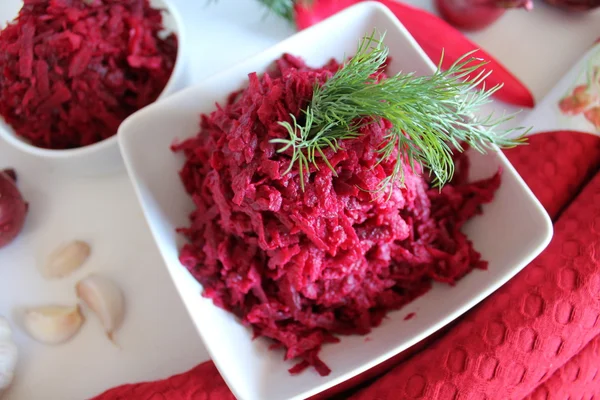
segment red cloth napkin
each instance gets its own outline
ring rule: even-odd
[[[326,393],[331,396],[353,386],[352,391],[344,393],[339,397],[357,400],[378,399],[470,399],[504,400],[513,399],[588,399],[595,393],[600,394],[600,253],[600,148],[600,138],[576,132],[554,132],[531,136],[529,145],[509,150],[505,153],[556,222],[554,238],[546,251],[508,283],[450,327],[383,364]],[[161,381],[121,386],[97,396],[95,400],[123,399],[158,400],[234,399],[212,362],[206,362],[187,372]],[[365,380],[377,375],[383,376],[366,384]]]
[[[526,397],[526,400],[559,399],[593,399],[596,395],[600,394],[600,373],[598,370],[600,363],[600,336],[596,336],[580,353],[575,356],[542,384],[536,388],[532,394]]]

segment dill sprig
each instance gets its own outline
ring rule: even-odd
[[[293,114],[290,121],[278,122],[289,132],[289,138],[273,139],[273,143],[282,144],[278,150],[281,154],[291,149],[291,161],[287,173],[297,164],[303,190],[312,163],[318,170],[318,159],[322,159],[327,166],[335,173],[323,150],[328,147],[335,151],[341,150],[341,140],[355,139],[360,136],[365,119],[375,123],[384,118],[392,124],[378,150],[380,163],[396,156],[393,172],[381,182],[380,189],[386,189],[399,179],[402,184],[404,159],[414,168],[417,163],[432,174],[434,186],[441,186],[450,181],[454,173],[453,150],[464,152],[463,143],[483,153],[493,145],[506,148],[515,146],[525,141],[524,132],[515,139],[510,138],[515,131],[523,131],[521,127],[494,133],[495,128],[515,115],[496,118],[491,114],[481,119],[475,116],[480,107],[490,102],[490,96],[501,88],[501,84],[487,90],[476,88],[492,73],[481,68],[488,63],[473,56],[473,52],[467,53],[446,71],[441,71],[441,60],[435,73],[428,76],[418,76],[413,73],[402,73],[382,79],[376,76],[388,58],[389,50],[383,43],[384,35],[377,39],[374,32],[360,41],[356,54],[351,58],[329,79],[322,85],[315,85],[312,100],[303,112],[305,120],[301,125]]]
[[[293,23],[294,21],[294,5],[300,1],[303,5],[310,5],[312,2],[312,0],[257,0],[262,4],[269,10],[273,13],[287,20],[288,22]]]
[[[282,17],[287,20],[291,22],[293,18],[294,0],[257,0],[261,3],[272,12],[277,15]]]

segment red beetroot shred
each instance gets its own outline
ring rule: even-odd
[[[258,335],[273,339],[276,347],[285,347],[287,359],[297,358],[301,361],[289,371],[297,373],[312,365],[323,376],[331,371],[318,357],[322,344],[339,341],[335,335],[366,334],[379,325],[388,311],[398,309],[430,289],[432,280],[452,284],[474,268],[486,268],[487,264],[460,229],[469,218],[481,212],[481,204],[490,201],[500,184],[500,173],[479,182],[467,183],[468,159],[459,155],[456,161],[457,173],[453,181],[442,189],[431,189],[425,179],[405,164],[404,186],[396,184],[389,199],[373,192],[381,180],[391,173],[395,158],[378,165],[376,150],[390,124],[386,121],[369,124],[360,138],[342,142],[342,151],[326,153],[338,177],[322,161],[319,169],[313,168],[303,193],[297,168],[284,175],[290,163],[290,154],[276,154],[277,147],[268,141],[288,135],[277,121],[290,121],[290,112],[298,117],[311,98],[315,81],[322,84],[340,67],[335,61],[315,70],[294,56],[286,55],[277,61],[275,70],[262,76],[250,73],[248,88],[232,94],[225,105],[208,115],[201,115],[200,134],[173,146],[173,151],[184,152],[186,161],[180,175],[197,208],[191,215],[191,227],[179,230],[190,240],[180,252],[180,260],[203,286],[205,295],[217,305],[234,313]]]
[[[25,0],[17,19],[0,32],[0,113],[17,134],[27,139],[35,146],[53,149],[67,149],[90,145],[114,135],[121,122],[130,114],[156,100],[168,82],[176,59],[177,41],[173,34],[163,39],[158,37],[163,28],[161,11],[151,8],[148,0]]]

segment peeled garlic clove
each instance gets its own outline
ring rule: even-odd
[[[13,379],[15,366],[16,366],[18,354],[17,348],[15,344],[12,340],[12,333],[7,321],[0,315],[0,397],[4,388],[8,387]]]
[[[26,310],[24,318],[24,325],[28,333],[35,339],[40,342],[48,344],[59,344],[65,342],[75,335],[79,330],[84,320],[80,310],[79,306],[70,307],[52,306],[44,306]]]
[[[1,316],[0,317],[0,341],[5,340],[9,340],[12,336],[12,331],[9,325],[7,320]]]
[[[76,288],[77,295],[99,318],[105,329],[108,338],[113,342],[113,334],[120,326],[123,320],[124,314],[124,297],[120,288],[111,280],[107,278],[93,274],[77,283]]]
[[[91,248],[86,242],[80,241],[73,241],[61,246],[51,253],[42,271],[43,276],[47,278],[57,278],[64,277],[80,267],[88,258],[91,252]]]

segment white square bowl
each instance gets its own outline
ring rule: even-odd
[[[484,207],[484,214],[473,219],[465,228],[475,247],[489,263],[489,271],[473,271],[453,287],[436,283],[432,290],[399,311],[390,313],[381,326],[373,330],[367,342],[364,336],[345,336],[339,344],[325,345],[320,356],[332,370],[330,376],[322,377],[310,369],[297,376],[291,376],[287,370],[294,362],[283,362],[283,352],[268,350],[269,344],[266,340],[252,340],[252,332],[240,324],[233,315],[213,305],[212,301],[201,296],[202,287],[178,261],[178,252],[185,239],[176,233],[175,228],[189,225],[188,216],[194,207],[177,174],[184,161],[182,154],[173,154],[168,147],[174,142],[197,134],[200,113],[209,113],[215,109],[215,102],[223,102],[229,93],[246,85],[248,73],[264,71],[285,52],[303,57],[310,65],[321,66],[333,56],[339,60],[353,54],[360,39],[374,30],[387,33],[385,40],[393,60],[389,70],[432,74],[434,66],[405,29],[386,8],[376,3],[361,3],[313,27],[299,33],[248,60],[197,85],[139,111],[123,123],[120,129],[119,140],[125,163],[152,232],[174,282],[203,341],[218,369],[237,398],[247,400],[303,399],[338,384],[399,353],[447,324],[475,305],[511,278],[538,255],[548,244],[552,235],[552,224],[547,214],[502,153],[494,151],[486,155],[471,152],[472,180],[490,176],[500,167],[504,170],[502,184],[493,202]],[[416,317],[406,321],[403,316],[416,311]]]

